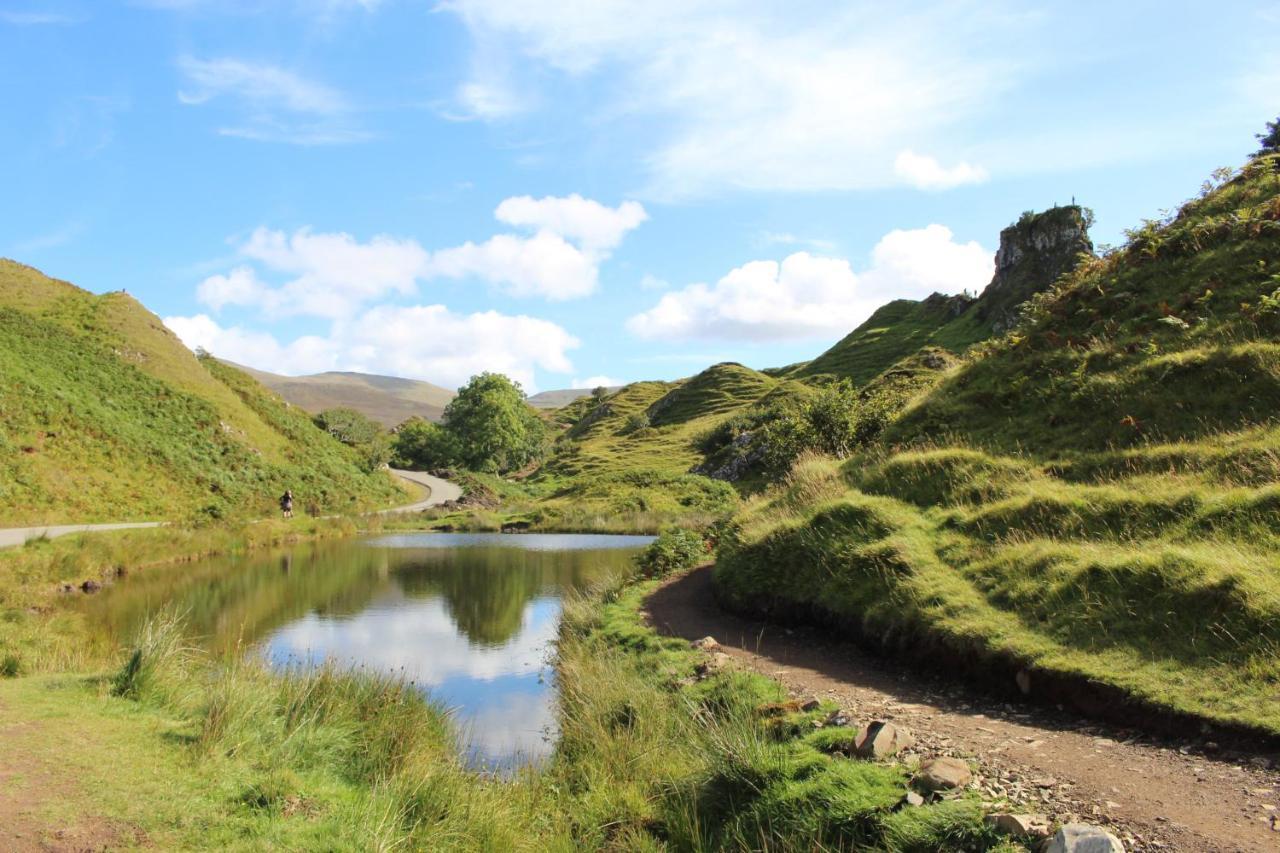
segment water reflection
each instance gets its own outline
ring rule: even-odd
[[[106,594],[83,602],[95,618],[120,641],[126,642],[147,615],[170,603],[186,612],[193,634],[213,651],[234,653],[251,645],[278,665],[329,659],[405,674],[455,710],[460,723],[469,734],[473,761],[502,767],[520,759],[537,760],[550,750],[545,734],[553,723],[551,674],[545,663],[549,644],[555,635],[562,594],[628,566],[633,552],[650,538],[582,535],[404,534],[356,542],[320,543],[250,558],[210,560],[176,570],[139,573]]]

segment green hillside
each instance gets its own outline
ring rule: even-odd
[[[721,552],[715,577],[725,600],[745,610],[820,621],[869,642],[1013,685],[1016,670],[1026,669],[1031,691],[1054,701],[1093,700],[1115,713],[1129,696],[1135,713],[1187,714],[1280,734],[1280,299],[1280,155],[1260,156],[1170,217],[1134,228],[1124,248],[1081,264],[1049,291],[1034,297],[1020,327],[977,348],[919,395],[876,441],[845,460],[804,459],[776,490],[749,503]]]
[[[0,525],[259,515],[272,512],[276,495],[291,487],[303,509],[338,511],[397,500],[402,492],[385,474],[361,471],[352,452],[315,427],[305,413],[288,405],[241,372],[210,359],[196,359],[156,317],[124,292],[95,295],[13,261],[0,262]]]
[[[1008,328],[1017,320],[1021,304],[1074,268],[1080,257],[1093,252],[1088,236],[1089,212],[1074,204],[1037,213],[1025,212],[1019,220],[1002,231],[993,279],[979,297],[935,294],[921,301],[902,299],[889,302],[838,343],[812,361],[789,368],[784,375],[802,378],[828,374],[847,378],[860,385],[925,346],[938,346],[957,353]]]

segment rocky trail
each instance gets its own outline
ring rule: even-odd
[[[995,699],[941,677],[924,675],[846,644],[835,643],[813,630],[784,628],[740,618],[721,610],[713,598],[710,567],[704,567],[664,584],[645,602],[649,620],[661,632],[692,640],[712,635],[734,662],[778,679],[797,697],[813,697],[838,703],[855,724],[881,719],[910,730],[915,742],[901,753],[902,757],[953,756],[968,760],[975,770],[973,784],[991,802],[1010,801],[1014,813],[1036,813],[1064,823],[1081,821],[1109,828],[1132,851],[1185,851],[1189,853],[1280,852],[1280,754],[1247,750],[1247,744],[1225,748],[1207,740],[1177,741],[1097,723],[1055,709]]]

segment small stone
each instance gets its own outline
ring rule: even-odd
[[[1072,823],[1058,829],[1044,849],[1044,853],[1124,853],[1125,848],[1116,836],[1100,827],[1081,823]]]
[[[924,797],[915,791],[908,791],[905,796],[904,801],[906,805],[914,807],[919,807],[924,805]]]
[[[949,757],[934,757],[923,762],[916,777],[921,786],[930,791],[950,790],[966,786],[972,780],[972,774],[966,763],[958,759]]]
[[[853,720],[847,712],[841,710],[837,710],[830,713],[822,722],[823,726],[836,726],[840,727],[849,726]]]
[[[691,646],[694,648],[709,651],[714,651],[720,649],[720,644],[711,636],[706,636],[698,640],[692,641]]]
[[[987,816],[987,822],[998,831],[1016,838],[1045,838],[1049,836],[1051,825],[1049,819],[1043,815],[1033,814],[1016,814],[1004,813]]]
[[[800,705],[800,710],[807,713],[819,709],[821,702],[815,698],[811,698]]]
[[[855,752],[859,757],[873,759],[882,759],[893,755],[912,743],[912,737],[907,730],[885,721],[873,721],[858,733],[855,739]]]
[[[1016,673],[1015,680],[1020,692],[1024,695],[1030,695],[1031,691],[1031,673],[1025,669],[1021,669]]]

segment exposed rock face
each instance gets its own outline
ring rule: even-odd
[[[1081,254],[1092,254],[1093,245],[1088,235],[1090,216],[1081,206],[1072,205],[1064,207],[1055,207],[1041,213],[1024,213],[1017,223],[1001,231],[999,248],[995,258],[996,270],[991,282],[979,297],[974,307],[978,319],[989,325],[997,335],[1006,331],[1018,320],[1018,306],[1035,294],[1048,288],[1061,276],[1075,267]]]

